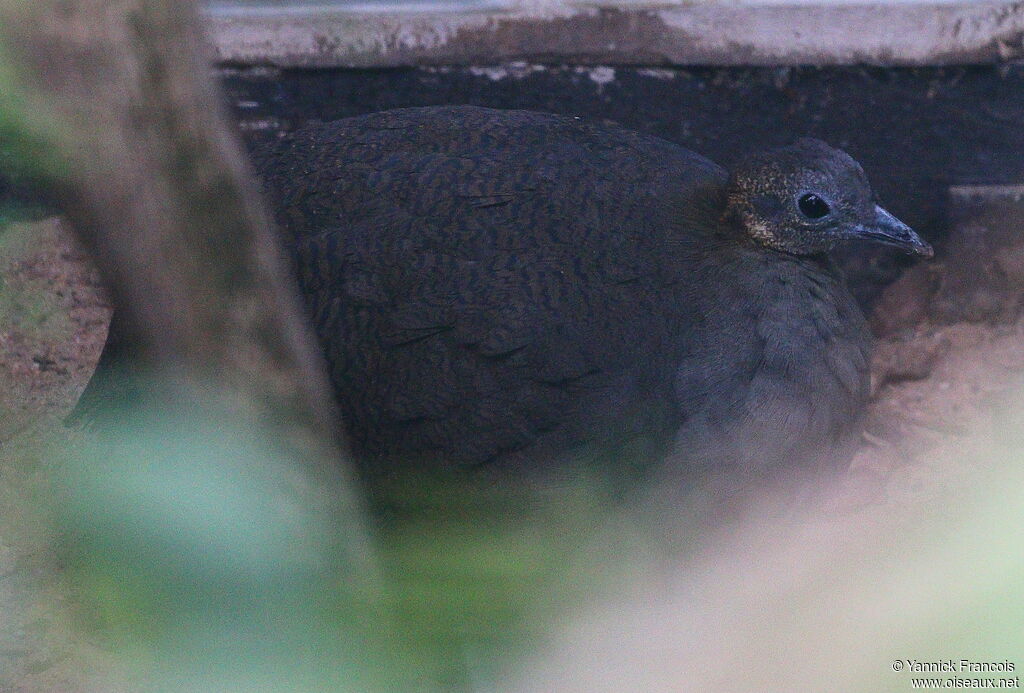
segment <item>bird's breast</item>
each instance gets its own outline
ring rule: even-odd
[[[700,285],[715,288],[701,293],[695,302],[694,328],[684,341],[675,375],[675,392],[681,415],[678,445],[684,453],[716,459],[714,464],[737,464],[744,467],[761,468],[796,463],[838,447],[856,426],[868,396],[870,339],[865,319],[840,278],[815,266],[789,262],[721,263]]]

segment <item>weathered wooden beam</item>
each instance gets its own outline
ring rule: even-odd
[[[937,65],[995,63],[1024,57],[1024,5],[1008,0],[933,0],[885,2],[878,0],[742,0],[738,2],[605,2],[560,0],[542,3],[493,2],[456,5],[409,3],[336,3],[259,6],[216,3],[207,12],[220,63],[267,64],[283,67],[387,67],[432,64],[489,64],[517,60],[587,64],[648,65]]]

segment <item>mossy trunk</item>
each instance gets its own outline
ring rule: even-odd
[[[51,186],[71,226],[98,264],[113,298],[122,336],[137,367],[172,385],[160,396],[182,400],[201,390],[214,391],[231,410],[260,424],[275,441],[283,441],[338,498],[354,499],[351,487],[339,474],[347,460],[336,412],[314,339],[301,314],[296,286],[209,68],[209,53],[195,3],[178,0],[0,0],[0,140],[28,172]]]

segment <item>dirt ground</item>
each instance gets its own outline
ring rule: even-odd
[[[83,642],[68,625],[66,593],[35,498],[45,490],[47,461],[40,457],[38,442],[75,436],[60,424],[82,390],[100,353],[110,312],[95,273],[55,219],[8,230],[0,250],[0,359],[0,692],[30,693],[120,690],[121,682],[111,658],[98,643]],[[969,473],[956,453],[966,440],[996,426],[1002,401],[1024,381],[1024,321],[1017,318],[996,324],[962,323],[908,327],[879,342],[875,366],[876,394],[865,422],[863,447],[855,457],[838,513],[878,512],[881,507],[904,504],[908,498],[942,494],[942,477]]]

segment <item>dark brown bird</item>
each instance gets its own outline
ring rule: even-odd
[[[815,460],[841,443],[854,427],[868,395],[869,334],[863,317],[827,253],[845,241],[870,240],[928,257],[930,246],[877,205],[862,169],[851,157],[814,139],[750,157],[730,173],[676,144],[615,127],[562,116],[466,107],[434,107],[399,110],[310,126],[255,148],[256,165],[293,255],[303,295],[329,364],[331,378],[356,450],[367,460],[462,465],[543,460],[576,450],[619,450],[642,439],[698,462],[758,472]]]

